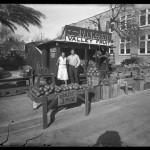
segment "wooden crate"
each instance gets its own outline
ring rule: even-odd
[[[144,90],[144,79],[141,80],[139,79],[140,80],[134,79],[134,85],[135,91],[139,91]]]
[[[100,90],[100,98],[102,99],[106,99],[110,98],[110,85],[101,85]]]
[[[100,88],[100,99],[106,99],[113,98],[118,96],[118,85],[116,82],[115,84],[105,85],[101,85]]]
[[[117,83],[113,84],[110,86],[110,96],[109,94],[110,98],[112,98],[119,96],[118,95],[118,88],[119,88]]]
[[[144,78],[145,83],[150,82],[150,76],[149,75],[145,75]]]
[[[89,76],[91,77],[87,77],[87,84],[90,86],[98,86],[100,82],[100,77],[98,76]]]
[[[144,85],[144,90],[150,89],[150,82],[146,82]]]

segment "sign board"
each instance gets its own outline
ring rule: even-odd
[[[55,52],[51,52],[50,54],[50,58],[55,58],[56,53]]]
[[[51,47],[50,52],[56,52],[56,48],[52,48]]]
[[[100,31],[94,30],[83,28],[72,26],[66,26],[65,31],[65,40],[70,42],[83,43],[90,44],[101,45],[110,46],[111,44],[111,33]]]
[[[67,105],[67,104],[76,103],[77,101],[77,92],[75,91],[68,91],[70,92],[65,92],[58,95],[58,106]]]

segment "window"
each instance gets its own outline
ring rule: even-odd
[[[110,33],[111,32],[113,32],[114,31],[115,23],[111,23]]]
[[[147,53],[150,53],[150,41],[147,41]]]
[[[131,24],[132,20],[131,21],[132,17],[131,14],[130,14],[120,17],[120,20],[121,24],[120,29],[123,30],[127,28],[127,29],[131,28]]]
[[[140,13],[140,20],[139,18],[140,22],[140,26],[149,25],[150,23],[150,9],[143,9],[145,10],[141,10]]]
[[[140,24],[141,26],[146,25],[146,15],[142,16],[140,18]]]
[[[109,32],[109,30],[110,26],[109,28],[110,21],[106,21],[106,32]]]
[[[127,39],[121,39],[120,42],[121,42],[120,45],[120,54],[123,55],[129,55],[130,53],[130,41],[131,43],[130,39],[126,40]]]
[[[109,53],[112,54],[113,54],[113,48],[110,48]]]
[[[113,51],[114,53],[113,48],[109,48],[109,54],[112,55],[113,55]],[[114,41],[112,39],[111,42],[112,46],[114,43]]]
[[[131,28],[131,14],[130,14],[128,16],[127,14],[126,20],[127,18],[126,24],[127,22],[127,29]]]
[[[140,45],[139,54],[150,54],[150,35],[143,35],[145,36],[141,36],[140,39]]]
[[[126,43],[126,54],[130,54],[130,43]]]
[[[140,42],[140,53],[144,53],[145,55],[145,42]]]
[[[123,44],[121,44],[121,54],[124,54],[125,53],[124,48],[125,45]]]
[[[114,31],[115,23],[111,23],[111,24],[110,26],[110,21],[106,21],[106,32],[110,32],[110,33]]]

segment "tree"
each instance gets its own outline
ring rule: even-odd
[[[49,41],[51,39],[44,37],[46,36],[42,33],[38,33],[40,34],[35,34],[32,40],[33,42],[37,42],[41,43]]]
[[[2,26],[0,32],[0,39],[6,39],[13,35],[13,32],[8,28],[4,26]]]
[[[93,20],[89,20],[91,23],[92,21],[92,25],[93,23],[98,29],[98,31],[102,31],[101,26],[101,15],[98,17],[95,16],[96,20],[97,21]]]
[[[43,27],[41,25],[41,20],[39,19],[44,18],[45,20],[46,16],[45,15],[38,11],[33,9],[34,8],[30,8],[19,4],[0,4],[0,20],[1,24],[6,26],[10,28],[13,32],[17,29],[16,25],[22,26],[24,28],[29,32],[29,28],[28,30],[29,25],[33,25],[39,27],[39,28]]]
[[[138,18],[140,14],[140,10],[137,8],[135,4],[110,4],[110,8],[109,23],[109,27],[115,31],[119,36],[120,38],[128,40],[130,39],[131,41],[131,45],[134,46],[139,46],[139,38],[145,31],[146,33],[146,29],[143,29],[139,27],[139,18]],[[123,20],[122,22],[119,17],[122,15],[123,16],[128,15],[126,14],[131,14],[131,18],[129,22]]]

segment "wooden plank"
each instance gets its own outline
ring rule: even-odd
[[[48,110],[47,103],[47,98],[43,98],[43,104],[42,102],[43,110],[43,129],[46,129],[48,127],[47,118],[47,111],[48,113],[47,108]]]

